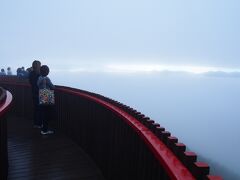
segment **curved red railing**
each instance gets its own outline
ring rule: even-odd
[[[12,97],[11,93],[0,87],[0,153],[1,151],[0,156],[0,179],[4,180],[7,179],[8,167],[8,159],[7,142],[7,121],[6,116],[11,106],[12,101]]]
[[[191,180],[195,179],[189,171],[167,147],[164,143],[159,140],[148,128],[141,124],[138,120],[127,113],[121,109],[115,106],[114,105],[104,101],[91,95],[63,88],[59,88],[57,89],[63,92],[68,93],[69,93],[74,95],[83,97],[89,100],[94,101],[107,108],[112,111],[118,115],[125,121],[138,133],[158,159],[165,168],[169,175],[172,179],[183,180]]]
[[[194,153],[185,151],[187,146],[177,141],[179,140],[175,137],[171,137],[169,132],[165,131],[165,129],[158,124],[143,115],[135,110],[127,106],[120,103],[97,94],[91,93],[89,92],[62,86],[57,86],[56,91],[67,94],[70,94],[76,97],[80,97],[85,99],[96,103],[109,110],[115,114],[130,126],[138,135],[144,142],[155,157],[163,167],[168,175],[171,179],[180,180],[188,180],[195,179],[199,177],[204,177],[204,179],[219,180],[223,179],[219,176],[215,176],[209,175],[209,167],[206,163],[200,162],[196,162],[198,156]],[[20,80],[18,83],[14,82],[14,78],[10,81],[5,81],[5,84],[13,84],[16,86],[22,86],[29,87],[29,84]]]
[[[163,166],[167,172],[167,173],[171,179],[180,180],[187,180],[196,179],[189,170],[182,163],[176,155],[147,127],[140,122],[134,117],[122,109],[93,95],[89,95],[88,93],[79,92],[75,89],[61,86],[61,87],[57,89],[63,92],[72,94],[76,96],[80,96],[97,103],[105,107],[115,113],[119,116],[130,126],[136,131],[156,157]],[[196,168],[194,169],[198,171],[199,174],[207,169],[209,172],[209,168],[208,164],[201,162],[195,162]],[[205,179],[214,180],[220,180],[223,179],[219,176],[206,175]],[[196,157],[196,154],[192,152],[186,152],[186,157]],[[178,143],[179,147],[181,147],[182,143]],[[171,141],[172,137],[169,137]],[[172,139],[175,140],[175,138]]]
[[[10,92],[8,91],[6,91],[6,96],[4,100],[4,102],[3,100],[0,104],[0,117],[6,113],[9,109],[12,101],[12,96]]]
[[[2,102],[5,102],[6,96],[6,91],[2,88],[0,86],[0,105],[4,103]]]

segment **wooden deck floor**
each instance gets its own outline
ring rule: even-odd
[[[76,179],[81,180],[103,180],[101,173],[95,165],[83,151],[79,146],[69,139],[62,134],[57,132],[52,135],[41,135],[39,129],[32,129],[32,121],[21,118],[10,117],[8,121],[8,134],[9,168],[9,172],[8,179],[11,180],[68,180]]]

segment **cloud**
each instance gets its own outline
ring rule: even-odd
[[[240,78],[240,73],[239,71],[231,72],[217,71],[213,72],[215,71],[210,71],[202,74],[209,77],[213,77],[226,78]]]
[[[163,64],[157,63],[151,62],[153,63],[126,63],[128,62],[119,63],[111,63],[107,62],[103,63],[81,63],[64,65],[60,65],[57,67],[53,65],[52,72],[80,73],[107,73],[123,75],[134,74],[138,75],[145,74],[157,74],[161,75],[165,74],[172,75],[185,75],[183,74],[192,75],[197,75],[209,77],[230,78],[240,78],[240,69],[206,66],[184,65]]]

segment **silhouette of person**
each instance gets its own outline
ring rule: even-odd
[[[50,118],[50,114],[51,115],[53,110],[51,106],[45,105],[40,105],[40,117],[43,125],[42,127],[41,134],[44,135],[49,134],[53,134],[54,132],[48,129],[48,122]],[[40,75],[38,79],[37,84],[39,89],[49,89],[53,90],[55,88],[50,79],[50,78],[46,76],[49,74],[49,67],[46,65],[42,65],[40,69]]]
[[[19,77],[23,77],[22,69],[21,68],[17,68],[17,76]]]
[[[10,67],[8,67],[7,70],[7,75],[12,75],[12,72]]]
[[[29,73],[28,74],[34,69],[31,67],[30,67],[25,70]]]
[[[6,73],[4,69],[1,69],[0,75],[6,75]]]
[[[40,109],[39,104],[39,89],[37,83],[38,79],[40,75],[40,72],[41,62],[37,60],[34,60],[32,64],[32,70],[29,74],[29,81],[31,85],[32,94],[32,98],[34,107],[34,117],[33,124],[34,128],[40,128],[42,127],[42,123],[39,116]]]

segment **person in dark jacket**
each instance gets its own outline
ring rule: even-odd
[[[51,114],[53,114],[53,107],[51,106],[45,105],[41,105],[40,108],[40,117],[43,124],[41,132],[42,135],[53,134],[54,132],[48,128],[48,123],[51,117]],[[50,78],[46,76],[49,74],[49,67],[46,65],[42,65],[40,69],[40,75],[38,79],[37,84],[39,89],[49,89],[53,90],[55,88],[50,79]]]
[[[4,69],[1,69],[0,75],[6,75],[6,73]]]
[[[39,89],[37,83],[38,79],[40,75],[40,72],[41,62],[36,60],[32,62],[32,70],[29,74],[29,81],[31,85],[32,91],[32,96],[34,108],[34,119],[33,124],[34,128],[40,128],[42,127],[42,123],[40,117],[39,97]]]

